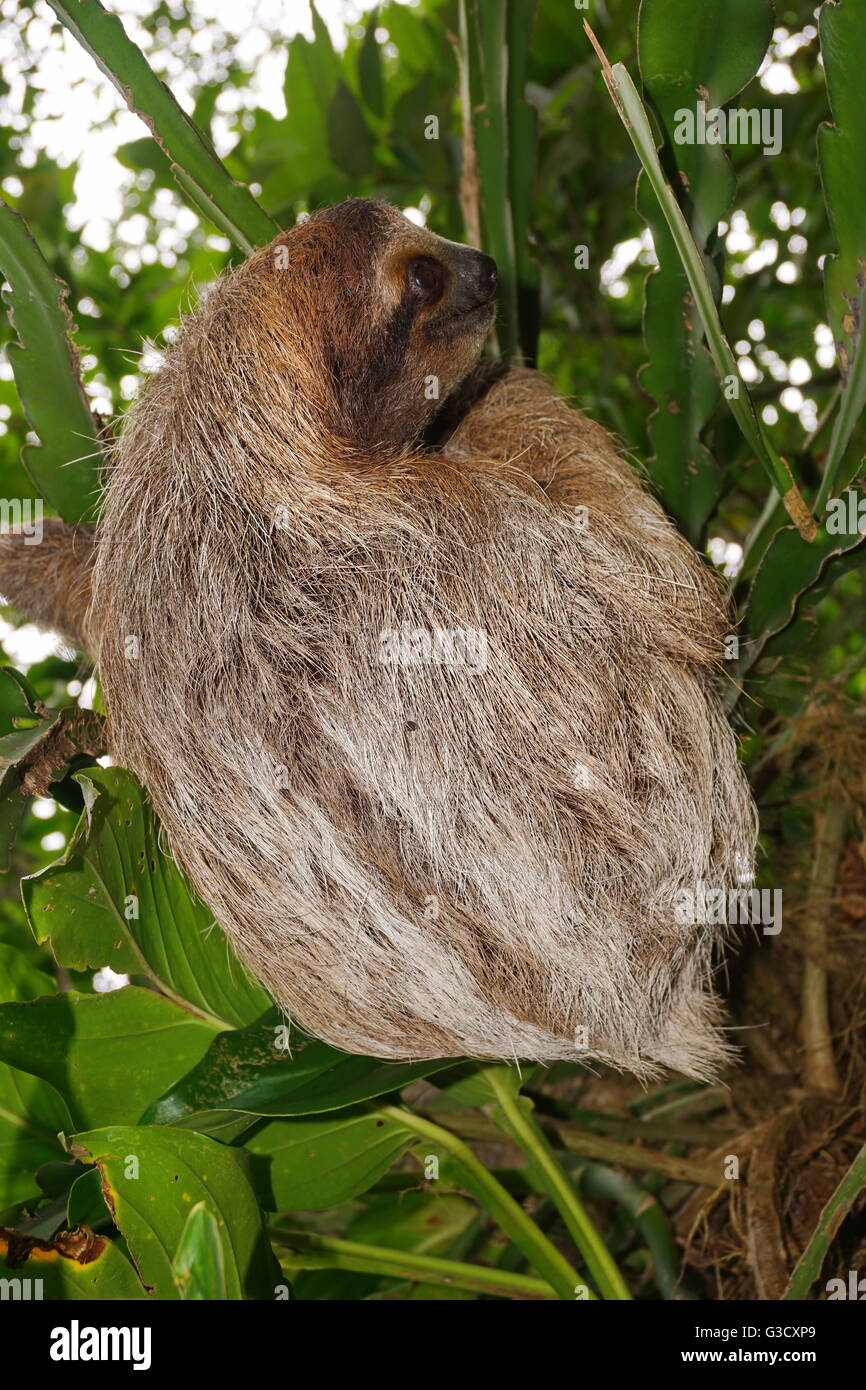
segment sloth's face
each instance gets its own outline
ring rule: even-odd
[[[443,239],[419,227],[386,204],[358,198],[320,212],[282,236],[270,251],[284,249],[284,306],[313,378],[323,381],[329,428],[359,450],[398,449],[411,445],[478,361],[495,311],[496,263],[482,252]]]

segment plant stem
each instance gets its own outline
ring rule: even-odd
[[[504,1119],[504,1129],[523,1151],[535,1169],[543,1187],[557,1207],[570,1234],[583,1255],[603,1297],[612,1300],[631,1300],[631,1294],[597,1230],[584,1208],[567,1173],[563,1169],[539,1126],[510,1087],[507,1075],[500,1066],[479,1069],[491,1089]],[[526,1107],[532,1103],[524,1100]]]
[[[601,61],[604,80],[619,115],[640,159],[676,246],[702,325],[707,345],[721,382],[734,383],[736,390],[723,393],[743,434],[779,494],[789,516],[805,540],[813,540],[817,530],[815,521],[800,493],[787,462],[778,455],[764,430],[748,391],[741,380],[735,359],[725,336],[701,256],[673,191],[667,183],[658,155],[652,129],[641,99],[625,66],[620,62],[611,67],[589,24],[584,20],[584,27]]]
[[[866,1184],[866,1144],[857,1155],[823,1210],[816,1227],[792,1274],[788,1287],[782,1296],[784,1300],[804,1301],[814,1281],[819,1275],[828,1250],[851,1207]]]
[[[650,1251],[655,1280],[664,1300],[690,1300],[695,1296],[683,1288],[679,1254],[664,1211],[656,1197],[614,1170],[598,1164],[588,1163],[583,1174],[583,1185],[589,1195],[613,1200],[626,1208],[639,1228]]]
[[[804,942],[807,953],[803,969],[801,1000],[803,1036],[805,1051],[805,1083],[810,1089],[829,1095],[839,1094],[839,1080],[834,1058],[829,1010],[827,972],[820,962],[826,947],[826,932],[839,859],[843,847],[848,814],[846,804],[839,798],[831,802],[817,824],[815,852],[804,933]]]
[[[310,1269],[333,1268],[419,1282],[520,1299],[553,1300],[557,1296],[545,1280],[500,1270],[416,1253],[393,1250],[346,1240],[275,1227],[270,1230],[271,1237],[288,1251],[284,1263],[289,1267]]]
[[[539,1230],[526,1213],[477,1158],[463,1141],[446,1129],[407,1110],[396,1106],[383,1106],[381,1113],[448,1151],[461,1169],[467,1188],[488,1210],[502,1228],[563,1300],[574,1300],[576,1287],[586,1283],[546,1236]]]
[[[620,1140],[657,1140],[664,1143],[707,1146],[707,1126],[644,1120],[631,1115],[607,1114],[553,1099],[550,1095],[525,1087],[524,1092],[533,1102],[540,1120],[549,1118],[555,1125],[565,1122],[573,1122],[589,1141],[586,1131],[612,1136]],[[633,1148],[632,1153],[642,1152]]]
[[[544,1133],[551,1133],[558,1145],[576,1156],[600,1160],[642,1172],[656,1172],[669,1179],[714,1188],[718,1185],[720,1174],[705,1163],[615,1140],[589,1132],[580,1124],[539,1113],[538,1120]],[[500,1132],[494,1123],[478,1115],[468,1114],[464,1116],[449,1115],[449,1122],[462,1138],[481,1142],[496,1141]],[[706,1144],[709,1136],[706,1131],[699,1141],[695,1136],[686,1142]],[[683,1142],[677,1135],[665,1136],[667,1143]]]

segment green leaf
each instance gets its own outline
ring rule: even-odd
[[[0,942],[0,1003],[31,1000],[40,996],[53,993],[55,989],[55,982],[51,975],[36,966],[23,951],[5,942]]]
[[[45,710],[27,679],[16,668],[9,666],[0,666],[0,755],[8,759],[11,755],[4,749],[3,740],[23,723],[38,721],[45,717]]]
[[[786,627],[793,618],[801,598],[817,585],[831,563],[844,557],[844,569],[861,564],[866,556],[866,544],[861,534],[831,534],[822,524],[814,541],[807,542],[790,526],[776,532],[760,564],[751,587],[746,614],[746,636],[748,640],[748,666],[754,664],[769,639]]]
[[[357,179],[370,172],[374,164],[374,154],[373,143],[359,104],[345,82],[341,80],[327,111],[327,131],[329,148],[335,163],[349,177]]]
[[[418,1137],[395,1121],[373,1110],[343,1109],[335,1117],[280,1119],[266,1123],[247,1139],[244,1146],[251,1155],[251,1173],[260,1200],[268,1211],[325,1210],[368,1191]]]
[[[349,1239],[389,1249],[411,1251],[417,1254],[444,1255],[452,1250],[455,1240],[468,1229],[476,1215],[474,1205],[465,1198],[449,1194],[440,1196],[434,1192],[410,1192],[404,1194],[396,1207],[391,1193],[375,1198],[352,1223],[347,1232]]]
[[[824,259],[824,278],[828,321],[833,331],[844,387],[835,420],[817,506],[819,516],[828,497],[845,487],[857,466],[856,458],[848,476],[839,476],[849,441],[866,405],[866,351],[863,347],[864,291],[866,287],[866,238],[864,234],[864,209],[866,205],[866,115],[862,91],[863,73],[866,66],[866,29],[861,8],[850,0],[822,4],[819,16],[819,29],[828,95],[834,123],[822,125],[818,134],[819,165],[830,225],[839,252]]]
[[[185,1232],[188,1215],[201,1202],[216,1222],[224,1269],[225,1299],[272,1299],[282,1276],[265,1237],[261,1213],[248,1178],[248,1163],[244,1153],[188,1131],[167,1128],[112,1126],[76,1135],[71,1146],[78,1157],[99,1167],[104,1191],[115,1222],[125,1240],[146,1288],[160,1299],[180,1299],[172,1262],[187,1259],[189,1234]]]
[[[211,1021],[241,1025],[261,1016],[271,1003],[264,991],[250,981],[208,909],[191,892],[175,864],[159,849],[159,825],[141,788],[129,774],[119,768],[92,768],[75,776],[84,791],[85,810],[61,861],[22,881],[24,903],[37,941],[49,940],[59,962],[73,971],[108,965],[119,973],[140,973],[151,977],[168,996],[186,1003]]]
[[[217,1221],[203,1200],[196,1204],[188,1214],[173,1261],[173,1275],[182,1298],[191,1301],[222,1301],[227,1299],[224,1255]]]
[[[366,105],[373,114],[380,117],[384,115],[385,107],[385,92],[382,65],[381,49],[376,36],[376,30],[380,22],[378,12],[375,8],[370,14],[365,27],[364,36],[358,52],[358,77],[361,94]]]
[[[52,1087],[36,1077],[0,1061],[0,1210],[33,1196],[36,1190],[35,1172],[41,1166],[60,1158],[62,1153],[57,1134],[71,1126],[70,1116],[58,1093]],[[53,988],[53,980],[30,963],[25,953],[7,943],[0,943],[0,997],[4,1002],[35,999]]]
[[[673,133],[673,113],[678,109],[693,105],[703,96],[708,108],[724,106],[752,79],[761,63],[773,34],[774,16],[771,0],[703,0],[699,7],[686,0],[641,0],[639,23],[638,48],[642,78],[662,118],[669,139]],[[718,171],[705,164],[694,146],[684,145],[675,146],[678,161],[692,162],[700,178],[718,178]],[[702,200],[698,184],[690,180],[689,193],[698,207]],[[701,228],[705,241],[716,223],[706,220]]]
[[[69,1188],[67,1200],[67,1225],[70,1230],[82,1225],[92,1228],[99,1223],[108,1221],[110,1217],[102,1189],[98,1171],[93,1168],[88,1168],[76,1178]]]
[[[171,163],[173,174],[196,208],[247,254],[271,241],[278,229],[246,188],[232,180],[204,135],[182,109],[164,83],[154,74],[142,53],[127,36],[118,17],[107,12],[97,0],[50,0],[51,6],[65,27],[74,35],[121,94],[131,111],[141,116]]]
[[[75,327],[65,303],[68,287],[53,274],[21,217],[0,199],[0,270],[10,288],[3,296],[15,337],[6,350],[25,415],[41,443],[24,445],[21,458],[39,497],[45,499],[68,522],[93,521],[98,497],[98,465],[101,457],[96,428],[82,385],[77,352],[70,337]]]
[[[329,138],[328,112],[342,77],[340,62],[334,50],[326,27],[313,8],[314,41],[310,42],[302,35],[296,36],[288,45],[284,93],[287,110],[287,119],[276,126],[272,135],[279,138],[280,159],[273,159],[274,168],[264,181],[263,192],[277,204],[286,204],[297,198],[309,199],[314,192],[336,174]]]
[[[49,1082],[66,1101],[75,1127],[135,1120],[150,1103],[200,1059],[213,1035],[212,1028],[151,991],[131,987],[101,995],[81,995],[71,992],[0,1006],[0,1060]]]
[[[40,1241],[33,1242],[34,1253],[29,1259],[9,1265],[6,1259],[9,1242],[16,1239],[0,1227],[0,1277],[7,1279],[25,1279],[30,1281],[30,1297],[61,1301],[139,1301],[147,1297],[132,1265],[122,1252],[118,1244],[103,1237],[93,1237],[79,1259],[63,1251],[80,1247],[80,1239],[66,1242],[62,1236],[50,1242]]]
[[[21,792],[22,772],[14,766],[8,767],[0,780],[0,873],[8,873],[12,859],[12,853],[28,803],[28,797]]]
[[[288,1116],[320,1113],[357,1104],[401,1089],[411,1082],[450,1065],[440,1060],[406,1064],[386,1062],[347,1054],[300,1034],[292,1039],[290,1052],[284,1049],[285,1028],[262,1026],[219,1034],[201,1062],[148,1109],[142,1123],[175,1124],[199,1111],[242,1112],[253,1115]]]
[[[481,1065],[475,1062],[465,1062],[439,1073],[434,1084],[448,1099],[462,1107],[481,1109],[492,1104],[498,1104],[498,1096],[491,1083],[494,1076],[517,1097],[523,1087],[529,1087],[544,1070],[541,1066],[525,1066],[521,1068],[507,1064],[497,1067]]]

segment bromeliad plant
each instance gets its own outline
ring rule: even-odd
[[[45,1297],[136,1299],[404,1298],[607,1299],[695,1297],[670,1227],[684,1194],[724,1186],[719,1159],[683,1156],[704,1135],[689,1124],[689,1110],[713,1110],[712,1092],[678,1081],[611,1114],[570,1105],[555,1084],[576,1070],[429,1062],[405,1067],[345,1055],[287,1029],[160,846],[159,830],[143,792],[124,770],[100,766],[100,718],[68,695],[69,663],[53,658],[27,673],[0,670],[0,851],[3,869],[20,880],[24,911],[4,900],[0,934],[0,1271],[43,1281]],[[841,367],[832,405],[795,469],[781,456],[739,371],[723,327],[724,255],[716,230],[735,204],[736,174],[722,146],[676,144],[675,111],[698,100],[724,108],[757,73],[773,33],[769,0],[642,0],[637,39],[642,97],[622,63],[610,65],[594,35],[604,80],[640,163],[636,206],[652,233],[658,265],[644,287],[645,387],[657,407],[648,424],[650,468],[666,507],[698,546],[727,498],[761,469],[767,494],[737,581],[741,652],[732,670],[731,705],[779,668],[791,629],[866,552],[861,532],[842,534],[828,525],[827,502],[845,491],[860,471],[866,364],[860,331],[866,245],[866,116],[858,93],[866,36],[851,0],[822,6],[821,41],[833,124],[822,128],[818,159],[836,251],[825,263],[827,310]],[[455,16],[457,71],[442,24],[389,5],[339,54],[314,10],[314,38],[289,44],[285,123],[258,112],[246,145],[273,219],[218,158],[205,130],[183,111],[115,18],[93,0],[49,0],[56,14],[149,127],[152,138],[126,148],[127,162],[178,188],[199,215],[246,255],[308,204],[370,191],[405,202],[428,179],[433,195],[455,193],[457,137],[431,142],[429,169],[405,133],[435,111],[447,130],[456,109],[463,125],[460,199],[467,236],[496,255],[503,283],[498,350],[535,360],[541,310],[533,232],[539,100],[554,123],[558,94],[530,85],[534,0],[461,0]],[[0,261],[13,340],[7,351],[31,434],[22,455],[30,492],[71,523],[96,516],[103,441],[83,389],[66,292],[12,205],[0,205]],[[862,1153],[838,1185],[792,1275],[789,1297],[808,1296],[836,1231],[864,1188]],[[27,809],[33,796],[53,799],[66,847],[60,859],[31,873],[37,836]],[[812,974],[807,1044],[827,1054],[826,979]],[[375,30],[384,24],[401,53],[401,77],[392,81]],[[571,34],[584,90],[593,82],[592,52],[576,29]],[[133,982],[116,992],[92,992],[92,971],[108,968]],[[472,1145],[494,1141],[509,1158],[490,1168]],[[538,34],[550,49],[551,9],[541,3]],[[730,451],[724,467],[708,436]]]

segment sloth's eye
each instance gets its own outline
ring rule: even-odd
[[[422,256],[413,259],[409,265],[407,274],[408,284],[412,292],[429,303],[440,297],[444,287],[444,269],[440,263],[431,257]]]

